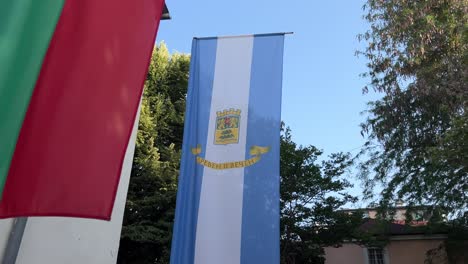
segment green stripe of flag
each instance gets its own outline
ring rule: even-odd
[[[63,6],[64,0],[16,0],[12,1],[0,1],[0,200],[17,140],[30,99],[48,47]]]

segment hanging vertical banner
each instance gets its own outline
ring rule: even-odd
[[[281,98],[284,33],[232,37],[206,38],[195,38],[193,42],[182,157],[171,257],[171,264],[198,264],[279,263],[279,155]]]
[[[31,1],[22,0],[20,4],[0,4],[0,8],[5,7],[7,11],[0,11],[0,17],[11,9],[15,15],[0,19],[7,22],[6,26],[18,24],[12,31],[26,36],[10,35],[18,40],[6,45],[6,54],[15,51],[20,52],[3,59],[0,44],[0,62],[20,60],[12,69],[0,66],[0,193],[0,218],[27,216],[61,216],[91,218],[110,220],[126,152],[136,115],[151,54],[164,5],[164,0],[146,0],[142,1],[124,0],[69,0],[48,6],[51,12],[46,12]],[[13,47],[26,40],[29,44],[40,40],[27,51]],[[22,28],[34,25],[49,15],[53,17],[31,31]],[[40,12],[39,18],[31,15],[35,12]],[[30,65],[24,72],[22,65]],[[31,34],[44,36],[33,38]],[[21,77],[28,81],[17,81]]]

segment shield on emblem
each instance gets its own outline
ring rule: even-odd
[[[239,140],[239,132],[240,118],[241,110],[235,109],[228,109],[230,110],[218,111],[217,114],[215,136],[215,144],[220,145],[237,144]]]

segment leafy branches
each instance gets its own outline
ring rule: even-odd
[[[336,212],[339,208],[347,203],[356,201],[356,198],[346,193],[345,189],[352,186],[347,180],[342,177],[347,171],[352,162],[349,154],[340,153],[331,155],[329,160],[319,163],[318,158],[322,155],[322,151],[313,146],[299,146],[292,141],[290,129],[285,128],[281,137],[281,157],[280,161],[281,179],[281,249],[282,263],[290,263],[294,260],[298,263],[322,263],[324,259],[323,247],[327,246],[338,245],[345,239],[350,239],[361,222],[361,217],[357,215],[349,215],[342,212]]]
[[[371,29],[358,37],[367,43],[367,48],[357,53],[366,57],[368,61],[368,72],[362,75],[370,79],[370,84],[362,89],[365,93],[371,88],[383,94],[382,99],[369,103],[368,118],[361,126],[367,141],[359,155],[364,161],[360,164],[361,176],[367,188],[366,193],[370,197],[372,187],[377,183],[384,185],[380,205],[389,205],[401,199],[410,204],[427,204],[444,209],[450,213],[461,216],[468,206],[468,168],[467,123],[468,91],[466,87],[468,72],[466,68],[468,60],[468,3],[463,0],[435,0],[421,1],[399,0],[384,1],[378,0],[368,0],[364,8],[367,13],[364,18],[370,23]]]
[[[177,188],[177,180],[179,169],[185,106],[185,97],[188,79],[189,55],[177,54],[170,55],[163,42],[154,49],[145,86],[141,109],[132,174],[128,194],[119,252],[119,263],[168,263],[169,259]]]

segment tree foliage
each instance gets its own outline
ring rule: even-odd
[[[164,42],[154,49],[147,77],[142,103],[133,165],[122,231],[119,259],[119,263],[168,263],[169,257],[176,197],[178,171],[180,162],[180,155],[183,132],[183,123],[185,107],[185,98],[188,80],[189,56],[176,53],[170,56]]]
[[[369,103],[368,118],[362,125],[362,133],[368,138],[359,157],[364,159],[360,166],[361,175],[366,187],[366,197],[371,199],[373,187],[377,184],[382,184],[383,191],[379,201],[383,209],[401,199],[410,205],[427,204],[435,208],[442,208],[452,215],[462,216],[468,207],[468,118],[467,114],[468,100],[467,78],[468,18],[468,2],[464,0],[429,0],[423,1],[401,0],[368,0],[364,8],[366,12],[365,19],[370,23],[370,29],[358,37],[367,43],[367,48],[357,53],[368,58],[368,72],[363,75],[370,79],[370,85],[363,88],[366,93],[370,88],[383,94],[382,99]]]
[[[339,246],[344,240],[353,238],[357,227],[361,224],[361,216],[357,214],[350,215],[336,210],[347,203],[356,201],[356,198],[346,193],[345,189],[352,186],[343,176],[352,163],[349,154],[340,153],[331,155],[329,161],[317,162],[323,152],[313,146],[299,146],[291,140],[290,129],[285,129],[281,137],[280,161],[281,183],[281,228],[281,263],[324,263],[324,246]]]

